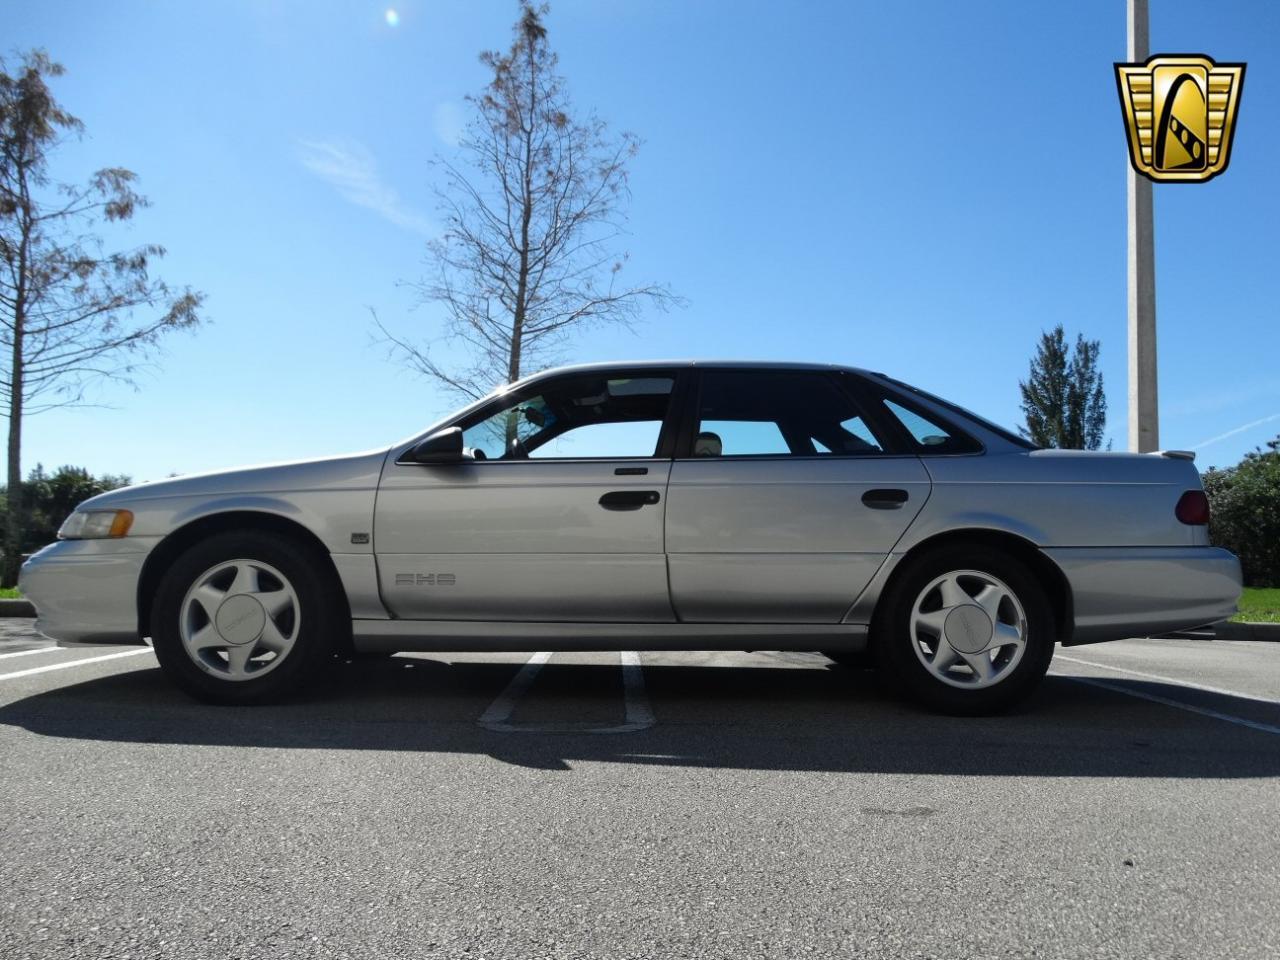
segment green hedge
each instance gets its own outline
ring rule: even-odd
[[[50,475],[38,464],[23,484],[24,506],[26,521],[22,543],[22,553],[29,553],[53,541],[61,524],[78,504],[91,497],[129,484],[130,477],[119,475],[92,476],[85,468],[64,465]],[[0,485],[0,545],[4,542],[7,501],[7,487]]]
[[[1224,470],[1210,469],[1203,474],[1203,482],[1211,504],[1210,536],[1214,543],[1232,550],[1241,560],[1246,585],[1254,587],[1280,587],[1280,436],[1266,444],[1267,450],[1258,449],[1246,455],[1238,465]]]

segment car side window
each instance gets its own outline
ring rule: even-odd
[[[571,428],[529,451],[529,457],[536,459],[569,458],[617,458],[653,456],[656,451],[662,424],[661,420],[591,423]]]
[[[634,377],[573,376],[538,385],[537,393],[526,393],[508,404],[470,424],[463,423],[463,445],[478,460],[651,458],[656,455],[661,429],[671,401],[674,379],[668,376]]]
[[[946,454],[981,452],[981,446],[972,438],[945,428],[935,421],[920,413],[887,398],[882,401],[884,406],[920,446],[923,453],[933,453]]]
[[[790,450],[777,423],[768,421],[724,420],[704,420],[699,425],[698,437],[695,443],[695,455],[706,456],[745,454],[764,455],[789,454]]]
[[[692,453],[695,458],[747,456],[804,456],[808,457],[881,454],[885,447],[867,424],[852,399],[823,372],[709,370],[703,373],[698,410],[698,420]]]

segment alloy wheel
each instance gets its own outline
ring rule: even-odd
[[[184,650],[201,669],[224,680],[241,681],[259,677],[277,667],[289,653],[297,639],[301,622],[299,599],[293,587],[279,570],[258,560],[236,559],[217,564],[196,578],[182,601],[179,618],[179,631]]]
[[[994,686],[1011,674],[1021,660],[1026,649],[1027,617],[1019,598],[1005,583],[988,573],[975,570],[956,570],[935,578],[919,593],[912,607],[909,623],[912,647],[918,659],[935,678],[953,687],[975,689]]]

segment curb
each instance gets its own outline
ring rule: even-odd
[[[36,612],[34,606],[28,599],[0,599],[0,617],[36,617]]]
[[[1280,623],[1236,622],[1221,622],[1212,626],[1216,639],[1227,640],[1260,641],[1280,642]]]

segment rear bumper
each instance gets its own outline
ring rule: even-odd
[[[21,590],[37,609],[36,630],[54,640],[67,643],[139,643],[137,603],[137,586],[145,558],[160,538],[127,537],[116,540],[71,540],[54,542],[32,555],[22,567],[19,582]]]
[[[1191,546],[1171,548],[1050,548],[1043,551],[1064,573],[1071,587],[1074,615],[1074,631],[1067,645],[1155,635],[1195,627],[1226,619],[1235,613],[1242,586],[1240,565],[1234,554],[1220,548]]]

